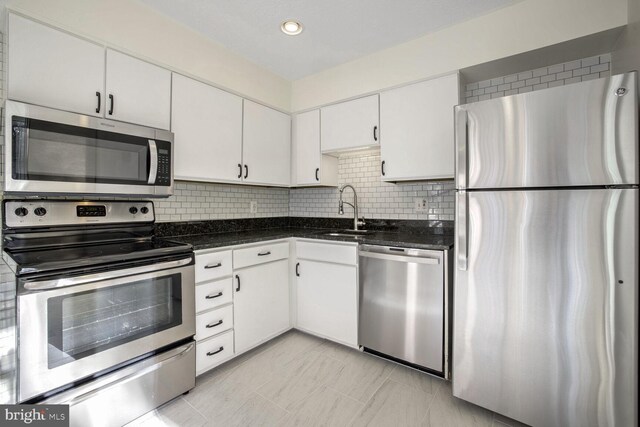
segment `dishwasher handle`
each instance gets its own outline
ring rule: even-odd
[[[385,254],[374,252],[360,251],[358,256],[371,258],[391,261],[404,262],[424,264],[436,265],[440,265],[440,258],[429,257],[419,256],[411,256],[392,254]]]

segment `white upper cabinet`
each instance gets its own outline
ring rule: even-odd
[[[383,92],[380,96],[381,156],[382,181],[398,181],[405,180],[454,178],[454,120],[453,107],[459,103],[459,82],[457,73]]]
[[[105,117],[121,121],[139,124],[155,128],[170,129],[171,91],[171,71],[107,48],[106,89],[107,100]]]
[[[189,78],[174,73],[172,85],[171,130],[175,134],[174,149],[174,178],[183,180],[240,182],[242,169],[242,98]]]
[[[293,169],[293,184],[299,186],[337,186],[337,158],[321,154],[320,142],[320,110],[314,110],[307,112],[298,114],[293,117],[293,141],[292,150],[294,154]]]
[[[321,108],[321,144],[322,152],[334,152],[379,145],[379,95],[375,94],[361,98]]]
[[[289,186],[290,182],[291,120],[290,116],[272,109],[248,100],[244,100],[243,141],[243,182],[262,185]]]
[[[11,13],[9,13],[8,24],[8,58],[7,95],[9,99],[30,103],[93,116],[103,116],[104,104],[104,96],[105,60],[104,47]]]

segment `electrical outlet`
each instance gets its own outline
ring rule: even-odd
[[[250,213],[257,213],[258,211],[258,202],[256,201],[251,201],[250,204]]]
[[[427,212],[428,210],[428,202],[426,198],[415,198],[414,201],[414,211],[417,212]]]

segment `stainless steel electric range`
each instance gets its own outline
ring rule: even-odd
[[[14,386],[16,403],[69,403],[71,425],[122,425],[195,386],[195,317],[194,254],[190,245],[154,238],[154,205],[148,201],[78,201],[8,200],[3,203],[3,259],[15,277],[16,336],[15,351],[17,373],[13,382],[1,385],[6,395],[8,387]]]

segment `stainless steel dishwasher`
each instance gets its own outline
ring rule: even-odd
[[[449,378],[449,313],[451,293],[449,282],[451,275],[451,251],[414,249],[368,245],[361,245],[359,253],[359,346],[365,351],[400,362],[445,378]]]

